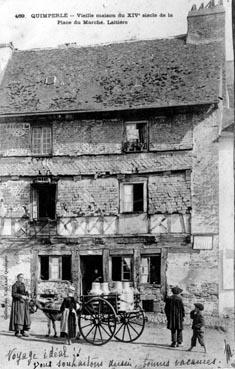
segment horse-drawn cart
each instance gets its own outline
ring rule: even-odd
[[[113,337],[122,342],[132,342],[139,338],[144,329],[146,318],[143,310],[139,304],[139,294],[134,295],[134,304],[129,309],[121,310],[120,307],[120,296],[116,294],[104,296],[81,296],[80,301],[80,308],[78,312],[78,322],[79,330],[83,338],[89,343],[96,345],[102,345],[110,341]],[[37,304],[37,305],[43,312],[53,323],[61,318],[61,314],[60,311],[52,307],[54,305],[46,304],[44,306]]]
[[[95,345],[102,345],[108,342],[114,337],[118,340],[124,342],[133,342],[141,335],[144,329],[146,317],[143,310],[139,305],[139,295],[134,295],[134,305],[132,309],[120,310],[120,297],[116,295],[101,296],[103,297],[97,296],[92,297],[90,296],[85,296],[81,297],[82,304],[78,319],[80,332],[86,341]]]

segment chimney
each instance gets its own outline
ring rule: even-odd
[[[211,0],[205,7],[203,2],[200,7],[197,9],[196,5],[193,5],[191,10],[188,14],[187,20],[188,24],[187,38],[186,42],[189,44],[204,44],[215,41],[225,41],[225,10],[223,6],[223,2],[221,0],[215,6],[215,1]]]
[[[0,44],[0,83],[1,83],[4,73],[6,67],[14,49],[14,47],[12,43],[10,42],[11,43]]]

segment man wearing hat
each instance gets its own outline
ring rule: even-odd
[[[185,314],[184,307],[182,299],[179,295],[183,290],[177,286],[172,288],[172,296],[171,296],[166,299],[165,312],[167,319],[167,328],[171,330],[171,341],[172,339],[171,347],[177,347],[181,345],[183,340],[182,332],[183,328],[183,321]]]
[[[204,347],[204,351],[206,352],[206,347],[204,341],[204,331],[203,327],[205,326],[205,321],[203,316],[201,312],[205,309],[204,308],[203,304],[199,303],[195,303],[195,309],[190,312],[190,317],[193,321],[192,327],[193,331],[193,335],[191,339],[191,347],[187,350],[190,351],[196,346],[197,339],[198,340],[201,346]]]

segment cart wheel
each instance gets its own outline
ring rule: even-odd
[[[113,336],[115,332],[116,326],[116,314],[114,309],[112,305],[106,300],[102,298],[98,297],[93,297],[83,305],[82,309],[79,315],[78,320],[80,332],[84,339],[88,342],[94,345],[102,345],[110,341]]]
[[[144,329],[145,323],[145,316],[144,312],[141,307],[138,307],[138,310],[127,312],[120,312],[118,313],[119,319],[117,324],[117,328],[114,336],[118,341],[127,342],[132,342],[139,338],[141,335]]]

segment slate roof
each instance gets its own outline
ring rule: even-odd
[[[192,165],[190,152],[184,151],[185,152],[163,153],[143,153],[122,155],[122,160],[116,155],[104,155],[84,157],[70,157],[62,158],[58,157],[48,158],[18,158],[16,163],[16,158],[6,157],[1,159],[0,176],[21,176],[23,172],[24,176],[52,175],[55,176],[59,175],[63,176],[70,175],[90,175],[101,174],[105,172],[112,174],[123,174],[144,173],[148,173],[161,171],[180,170],[190,169]]]
[[[101,111],[134,108],[171,106],[216,102],[219,94],[219,80],[224,56],[222,44],[218,42],[196,45],[186,45],[183,39],[174,38],[168,39],[128,42],[92,47],[70,47],[50,49],[39,49],[14,52],[5,72],[0,89],[0,113],[15,113],[71,110],[92,111]],[[49,77],[47,85],[44,81]],[[55,84],[52,77],[56,77]]]

